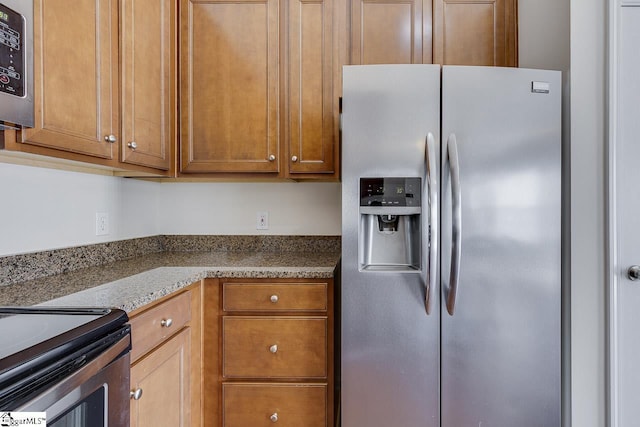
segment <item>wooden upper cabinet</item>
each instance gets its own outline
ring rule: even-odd
[[[181,0],[181,172],[278,172],[280,163],[279,102],[279,19],[278,0]]]
[[[333,26],[334,14],[334,5],[332,0],[288,0],[287,44],[288,50],[286,77],[288,81],[288,110],[285,137],[288,149],[287,155],[289,176],[308,173],[332,173],[336,171],[336,160],[337,133],[335,127],[338,95],[334,90],[333,80],[335,51]]]
[[[351,64],[395,64],[430,63],[450,65],[517,66],[517,11],[516,0],[353,0],[351,18]]]
[[[78,1],[74,0],[34,0],[34,61],[35,127],[21,131],[17,137],[19,142],[117,161],[116,145],[105,140],[110,135],[118,139],[118,29],[117,0]]]
[[[434,0],[434,63],[456,65],[513,66],[517,66],[517,11],[516,0]]]
[[[174,130],[175,90],[177,79],[175,72],[177,58],[175,57],[176,21],[176,3],[171,0],[121,0],[120,18],[121,112],[122,129],[120,141],[121,159],[124,163],[136,164],[166,170],[170,169],[172,142],[176,140],[173,135]]]
[[[351,27],[351,64],[396,64],[431,63],[432,53],[431,48],[432,44],[431,37],[432,8],[430,0],[352,0]]]

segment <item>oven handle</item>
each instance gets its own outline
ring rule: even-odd
[[[57,383],[52,385],[41,393],[28,402],[13,410],[16,411],[39,412],[51,407],[72,391],[88,381],[102,370],[108,366],[124,359],[128,370],[130,359],[131,337],[129,332],[102,353],[82,367]],[[129,385],[127,380],[127,390]],[[127,402],[129,397],[127,393]]]

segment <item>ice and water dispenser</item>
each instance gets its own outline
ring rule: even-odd
[[[359,266],[362,271],[415,271],[421,269],[421,255],[420,251],[422,230],[421,209],[421,179],[412,177],[373,177],[371,178],[360,178],[359,235]]]

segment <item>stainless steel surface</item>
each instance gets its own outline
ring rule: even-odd
[[[446,295],[446,303],[448,315],[453,315],[454,313],[459,281],[460,262],[462,246],[462,220],[461,213],[462,205],[461,198],[460,179],[459,160],[457,146],[457,142],[455,134],[450,134],[447,140],[446,153],[446,159],[451,181],[451,237],[450,268],[448,286],[443,288]]]
[[[269,155],[268,160],[271,161],[275,161],[276,158],[275,155],[271,154],[273,155]]]
[[[278,346],[275,344],[271,346],[270,346],[269,350],[270,352],[276,354],[278,350]]]
[[[457,299],[454,316],[442,316],[442,427],[473,426],[511,427],[518,426],[560,426],[560,385],[561,229],[561,152],[560,73],[540,70],[444,66],[443,73],[442,135],[456,134],[462,195],[462,246],[459,281],[462,292]],[[448,258],[452,215],[442,213],[442,258]],[[531,93],[531,81],[545,81],[550,83],[550,94]],[[442,261],[442,283],[448,283],[447,259]],[[445,200],[450,192],[443,188],[442,194]],[[451,204],[442,200],[443,210]]]
[[[65,413],[68,409],[100,388],[104,386],[107,406],[105,413],[106,417],[104,427],[123,426],[128,426],[130,421],[129,387],[130,377],[130,353],[126,351],[130,344],[130,335],[126,335],[109,349],[63,380],[34,399],[14,410],[27,412],[46,411],[48,421],[53,420]]]
[[[173,323],[172,318],[167,318],[169,319],[162,319],[160,323],[161,327],[171,327],[172,323]]]
[[[274,423],[278,421],[278,415],[277,413],[273,413],[270,417],[270,420]]]
[[[635,265],[628,268],[627,272],[627,276],[630,280],[637,281],[635,280],[640,280],[640,266]]]
[[[438,200],[439,196],[438,161],[436,157],[436,149],[437,143],[433,134],[430,131],[427,136],[425,155],[426,159],[425,167],[427,172],[425,177],[427,193],[428,196],[422,200],[428,200],[429,207],[428,230],[429,239],[427,263],[427,280],[425,280],[425,305],[426,313],[430,315],[433,302],[434,289],[437,285],[438,258],[439,228],[438,218],[439,210]]]
[[[291,162],[297,162],[298,158],[297,156],[292,156],[291,160],[293,161]]]
[[[425,315],[428,236],[423,232],[419,243],[418,269],[396,273],[359,270],[358,242],[360,238],[359,181],[360,177],[425,177],[426,136],[430,133],[439,141],[440,66],[432,65],[370,66],[347,66],[343,68],[342,154],[342,263],[341,423],[342,427],[439,427],[439,340],[440,310],[438,284],[434,292],[431,315]],[[421,229],[427,227],[429,208],[422,210]],[[440,154],[437,146],[434,158],[439,159]]]
[[[127,144],[129,148],[131,148],[133,150],[137,149],[137,143],[134,141],[132,141]]]
[[[108,135],[107,134],[104,138],[106,142],[113,143],[115,143],[117,140],[116,136],[112,134]]]
[[[136,390],[130,392],[130,398],[134,400],[138,400],[142,397],[143,391],[141,388],[137,388]]]
[[[472,427],[560,426],[560,360],[561,238],[560,72],[492,67],[442,67],[442,93],[439,65],[378,65],[374,66],[345,66],[343,72],[342,148],[343,182],[342,188],[341,367],[341,426],[346,427]],[[433,132],[439,192],[433,205],[431,195],[422,197],[420,259],[414,271],[368,268],[361,251],[375,216],[386,213],[360,208],[359,178],[364,177],[422,177],[424,194],[430,193],[428,132]],[[547,82],[549,91],[532,92],[534,82]],[[451,300],[451,315],[443,315],[442,310]],[[425,316],[425,308],[431,300],[431,314]],[[436,251],[435,269],[430,248]]]
[[[15,129],[15,126],[7,126],[2,123],[7,122],[29,127],[33,127],[35,122],[34,113],[34,81],[33,48],[34,44],[33,35],[33,0],[0,0],[1,4],[24,16],[25,22],[24,54],[26,59],[24,75],[25,95],[21,97],[15,96],[4,92],[0,92],[0,130],[7,128]]]
[[[273,303],[277,303],[279,299],[278,295],[273,295],[270,297],[270,301]]]

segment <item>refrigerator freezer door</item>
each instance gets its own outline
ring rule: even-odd
[[[442,127],[443,141],[455,134],[459,162],[462,230],[458,285],[453,315],[442,311],[442,427],[478,426],[503,427],[526,426],[560,426],[560,413],[561,201],[561,81],[559,72],[518,69],[444,66],[443,70]],[[451,183],[447,156],[443,155],[441,231],[441,282],[443,299],[448,295],[452,234]],[[533,90],[541,85],[549,88],[548,92]]]
[[[348,66],[344,68],[342,141],[342,221],[341,344],[341,426],[346,427],[439,427],[439,361],[440,309],[438,279],[429,303],[430,313],[425,308],[427,283],[429,215],[426,148],[427,135],[432,132],[432,142],[439,141],[440,67],[431,65],[371,66]],[[421,227],[419,268],[412,271],[399,272],[361,271],[359,267],[360,200],[359,181],[363,177],[418,177],[422,183]],[[439,150],[436,144],[432,144],[432,165],[438,168]]]

